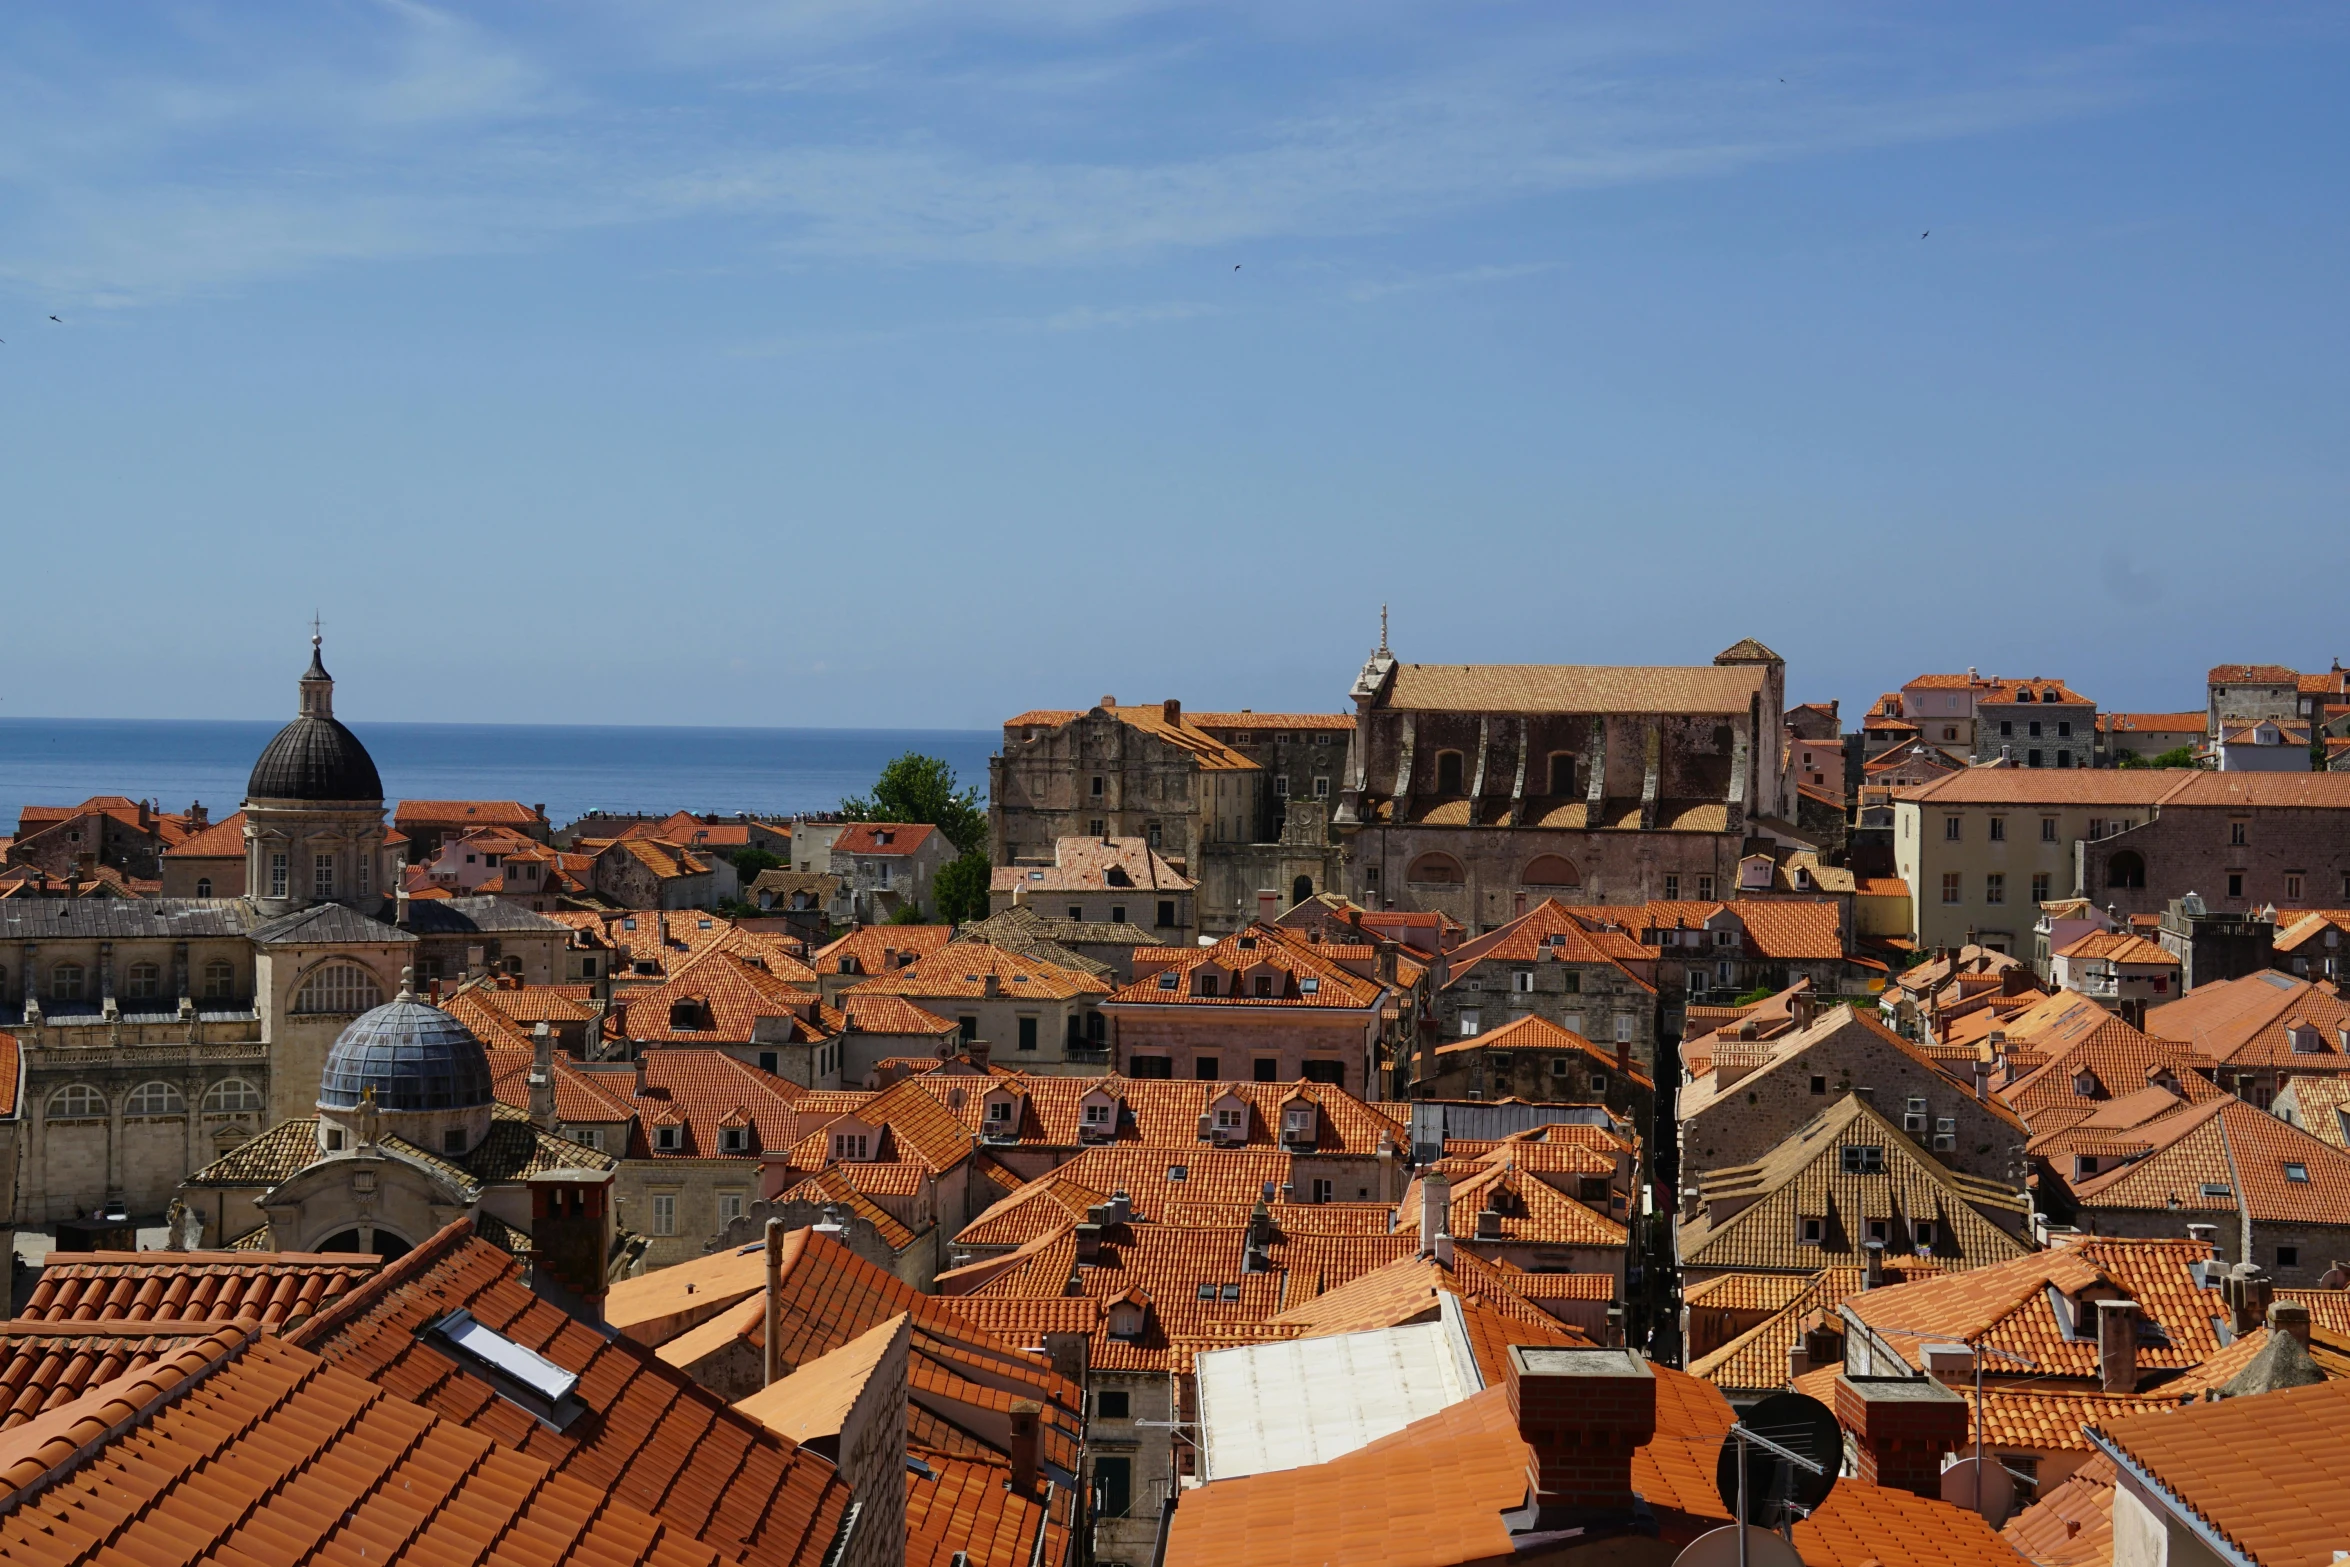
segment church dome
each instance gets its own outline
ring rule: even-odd
[[[329,802],[382,800],[383,789],[375,764],[359,738],[332,716],[332,679],[324,669],[317,638],[313,639],[313,661],[301,680],[300,715],[273,738],[253,767],[247,790],[248,799]]]
[[[405,990],[399,998],[360,1015],[341,1032],[326,1054],[318,1101],[321,1109],[347,1111],[361,1108],[367,1090],[373,1088],[376,1107],[387,1112],[452,1110],[489,1106],[493,1098],[491,1073],[484,1046],[460,1021],[441,1009],[418,1001]]]

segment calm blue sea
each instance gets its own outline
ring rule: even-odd
[[[1001,742],[995,731],[852,730],[354,723],[380,771],[388,799],[508,799],[543,805],[557,827],[592,809],[773,814],[832,809],[844,795],[867,792],[883,764],[910,749],[941,757],[953,766],[961,782],[986,794],[988,754]],[[11,831],[24,804],[73,804],[98,793],[150,799],[175,812],[200,799],[216,820],[238,807],[253,760],[280,726],[279,722],[0,719],[0,833]]]

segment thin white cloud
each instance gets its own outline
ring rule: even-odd
[[[1191,107],[1192,42],[1130,38],[1119,29],[1159,6],[996,0],[978,13],[931,0],[875,8],[846,1],[603,13],[641,34],[530,44],[415,0],[378,0],[374,30],[314,41],[271,39],[244,62],[235,12],[218,19],[208,65],[115,72],[85,56],[73,64],[96,80],[0,79],[0,277],[51,295],[155,299],[346,263],[548,244],[578,230],[722,219],[733,254],[707,257],[713,267],[755,260],[1066,267],[1286,241],[1384,233],[1517,200],[1612,185],[1706,177],[1853,148],[1960,138],[2104,110],[2144,92],[2138,40],[1969,71],[1932,58],[1881,66],[1895,41],[1812,63],[1800,95],[1724,69],[1718,34],[1683,43],[1614,22],[1455,45],[1441,63],[1362,66],[1304,84],[1312,101],[1265,113],[1266,94],[1220,93],[1213,116]],[[818,115],[804,95],[723,91],[759,82],[809,82],[824,97],[853,93],[861,112]],[[1025,101],[1058,94],[1056,109],[1031,119],[991,113],[990,83]],[[1046,58],[1015,47],[1038,34],[1078,42]],[[932,34],[1003,33],[958,54]],[[1366,281],[1359,297],[1429,283]]]

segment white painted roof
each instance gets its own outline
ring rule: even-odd
[[[1194,1360],[1204,1476],[1211,1481],[1317,1464],[1351,1452],[1470,1396],[1484,1387],[1453,1294],[1439,1293],[1440,1320],[1367,1332],[1276,1342],[1201,1353]]]

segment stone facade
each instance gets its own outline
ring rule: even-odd
[[[2162,797],[2153,810],[2117,830],[2109,819],[2104,832],[2079,844],[2076,879],[2083,895],[2122,914],[2163,912],[2172,900],[2194,893],[2215,913],[2246,913],[2271,905],[2282,911],[2350,905],[2350,776],[2332,773],[2232,774],[2196,772]]]
[[[1549,897],[1588,904],[1661,898],[1668,875],[1690,896],[1727,894],[1751,822],[1792,815],[1782,763],[1784,664],[1768,649],[1748,640],[1725,652],[1709,668],[1403,665],[1382,645],[1367,661],[1352,691],[1357,710],[1335,828],[1347,851],[1343,892],[1360,904],[1442,912],[1474,933],[1490,929]]]
[[[1221,732],[1249,736],[1245,745],[1225,742],[1185,718],[1179,701],[1132,709],[1109,698],[1086,712],[1036,711],[1006,722],[1003,747],[990,764],[990,860],[1001,868],[1025,859],[1050,861],[1055,841],[1065,838],[1139,838],[1193,882],[1197,927],[1206,934],[1224,934],[1261,915],[1260,892],[1273,891],[1282,908],[1337,884],[1337,852],[1302,809],[1309,799],[1280,789],[1315,788],[1325,754],[1336,754],[1336,741],[1318,745],[1313,715],[1208,715],[1219,720],[1245,716],[1264,728],[1226,725]]]

